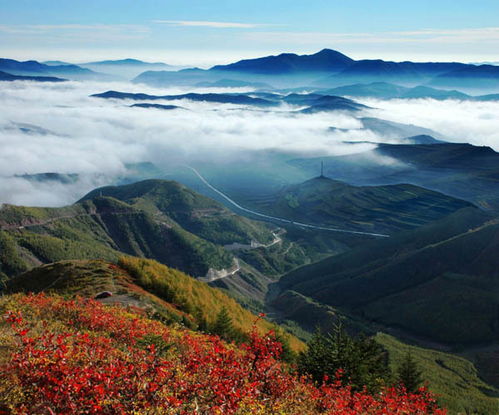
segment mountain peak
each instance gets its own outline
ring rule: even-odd
[[[82,65],[127,65],[150,66],[164,66],[166,67],[170,65],[160,62],[145,62],[137,59],[131,58],[126,58],[124,59],[99,61],[86,63]]]
[[[314,54],[314,56],[329,56],[340,57],[344,57],[350,60],[353,60],[344,54],[336,50],[327,48],[325,48]]]
[[[337,72],[343,70],[354,62],[351,58],[339,52],[329,49],[324,49],[314,54],[308,55],[299,55],[292,53],[283,53],[277,56],[273,55],[260,58],[243,60],[227,65],[217,65],[210,70],[227,71],[233,71],[260,74],[288,74],[300,72]]]

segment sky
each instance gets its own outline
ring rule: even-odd
[[[226,63],[240,59],[284,52],[313,53],[325,48],[336,49],[354,58],[379,58],[391,60],[485,62],[499,62],[499,1],[495,0],[312,0],[306,1],[286,0],[0,0],[0,56],[17,59],[60,60],[79,62],[132,57],[150,61],[161,61],[177,65],[205,67],[220,63]]]

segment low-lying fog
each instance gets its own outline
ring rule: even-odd
[[[360,130],[362,124],[356,117],[369,116],[433,129],[442,134],[450,141],[469,142],[478,145],[487,145],[499,150],[499,102],[469,102],[422,100],[362,100],[361,102],[374,108],[358,114],[333,112],[301,115],[298,107],[285,106],[263,110],[235,105],[183,101],[154,102],[181,106],[186,109],[169,111],[154,109],[130,108],[131,104],[139,102],[90,98],[89,95],[112,89],[125,92],[141,92],[159,95],[209,91],[205,89],[155,89],[141,85],[66,82],[54,84],[22,82],[5,83],[0,84],[0,203],[46,206],[58,206],[72,203],[93,188],[111,183],[126,173],[126,164],[149,161],[166,170],[177,164],[212,160],[220,163],[228,159],[246,158],[255,151],[278,149],[283,152],[301,156],[335,155],[366,151],[375,148],[375,144],[365,143],[352,145],[351,141],[386,142],[398,142],[366,130]],[[65,184],[54,182],[35,182],[18,176],[50,172],[79,175],[77,181]],[[243,90],[212,89],[208,92],[248,92]],[[391,162],[384,157],[379,163]]]

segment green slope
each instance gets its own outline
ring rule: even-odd
[[[472,414],[491,415],[499,412],[499,390],[490,386],[481,380],[476,369],[471,362],[463,358],[451,354],[409,345],[401,342],[389,335],[382,333],[378,333],[375,339],[389,351],[390,361],[392,367],[395,371],[405,355],[409,352],[417,363],[423,374],[423,378],[429,384],[429,388],[439,396],[438,400],[444,407],[448,408],[450,414]]]
[[[290,243],[286,235],[278,231],[280,242],[276,243],[277,236],[272,230],[274,226],[239,216],[216,201],[200,194],[175,181],[155,180],[144,181],[122,186],[112,186],[96,189],[81,200],[87,200],[98,195],[103,195],[115,198],[153,215],[166,215],[187,231],[205,240],[217,245],[233,245],[234,243],[246,245],[256,242],[259,248],[245,249],[239,249],[231,252],[240,259],[252,266],[248,277],[259,280],[254,285],[259,286],[267,276],[274,278],[299,266],[310,262],[309,253],[302,249],[301,243]],[[240,294],[241,289],[234,286],[229,290],[234,294]],[[262,293],[253,298],[260,297]]]
[[[467,208],[438,222],[385,240],[377,241],[310,266],[301,268],[283,277],[278,284],[281,290],[294,290],[323,303],[346,310],[367,320],[401,328],[409,332],[448,344],[478,344],[499,339],[499,266],[497,254],[499,247],[499,224],[487,215],[473,208]]]
[[[151,258],[199,277],[204,276],[210,268],[219,270],[234,267],[234,256],[220,245],[226,242],[249,243],[254,240],[264,243],[274,238],[272,232],[264,225],[235,215],[216,202],[193,192],[177,183],[164,181],[147,181],[114,188],[114,195],[123,197],[124,201],[104,195],[105,191],[100,191],[71,206],[60,208],[31,208],[5,205],[0,210],[0,272],[5,275],[12,276],[39,264],[68,259],[90,259],[99,258],[113,260],[123,253],[136,256]]]
[[[298,185],[290,186],[274,196],[260,202],[259,207],[270,214],[300,222],[333,226],[343,228],[371,232],[382,232],[391,233],[417,227],[442,218],[460,209],[472,206],[470,203],[416,186],[404,184],[381,186],[352,186],[342,182],[323,177],[319,177]]]
[[[263,243],[270,243],[273,238],[268,228],[262,224],[237,215],[232,212],[216,201],[193,191],[178,182],[159,180],[149,180],[122,186],[113,186],[96,189],[85,196],[82,200],[87,200],[99,195],[113,197],[152,214],[162,213],[168,216],[188,231],[214,243],[222,245],[234,243],[249,243],[253,240]]]

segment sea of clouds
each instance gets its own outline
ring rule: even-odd
[[[296,108],[285,106],[263,110],[236,105],[200,103],[186,101],[156,102],[178,105],[186,109],[169,111],[128,107],[135,102],[94,98],[89,95],[112,89],[127,92],[141,92],[160,95],[190,92],[208,92],[208,90],[155,89],[141,85],[67,82],[59,83],[3,82],[0,87],[0,203],[45,206],[59,206],[72,203],[94,188],[113,183],[117,178],[126,175],[128,163],[151,162],[164,170],[183,163],[193,164],[208,160],[218,163],[244,157],[248,154],[268,150],[275,150],[300,156],[339,155],[372,150],[377,142],[398,142],[361,129],[362,124],[354,115],[334,112],[313,114],[299,114]],[[444,135],[451,141],[468,142],[478,145],[487,145],[499,150],[499,102],[488,103],[423,100],[362,100],[372,108],[363,115],[430,128]],[[78,174],[79,179],[75,183],[39,182],[23,179],[20,175],[45,173]],[[352,145],[352,141],[372,142]],[[220,88],[209,92],[227,92]],[[384,157],[379,163],[391,162]]]

